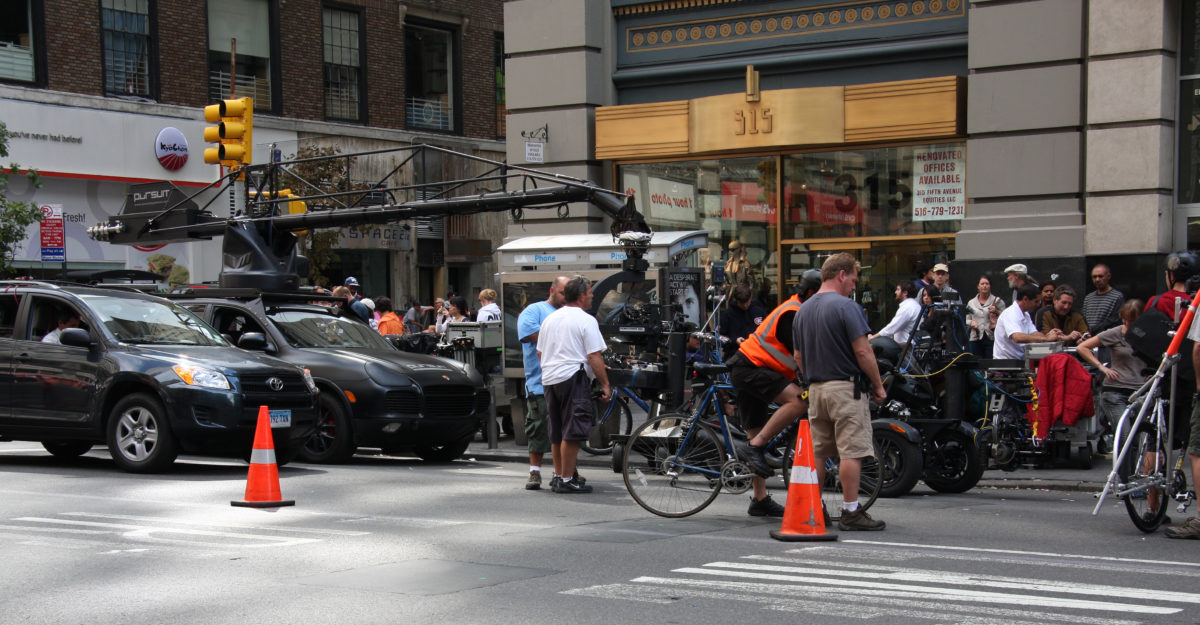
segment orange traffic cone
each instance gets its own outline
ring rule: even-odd
[[[772,538],[783,541],[835,541],[838,536],[826,533],[821,501],[820,487],[815,467],[814,456],[808,419],[800,420],[790,478],[788,494],[781,529],[769,532]]]
[[[244,501],[231,501],[231,506],[261,508],[269,508],[295,505],[295,500],[282,500],[268,409],[266,406],[260,406],[251,456]]]

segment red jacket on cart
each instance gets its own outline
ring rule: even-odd
[[[1031,404],[1026,416],[1034,426],[1038,437],[1046,437],[1050,428],[1060,421],[1065,425],[1072,426],[1081,418],[1094,416],[1094,408],[1091,377],[1081,364],[1071,355],[1063,353],[1048,355],[1039,363],[1035,384],[1038,394],[1037,410]]]

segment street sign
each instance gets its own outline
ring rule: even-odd
[[[61,262],[65,261],[65,244],[64,225],[62,205],[52,204],[40,205],[42,216],[40,224],[41,258],[43,262],[54,261]]]

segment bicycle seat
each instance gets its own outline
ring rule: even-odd
[[[700,363],[693,363],[693,368],[698,375],[709,377],[720,375],[729,372],[729,367],[724,364]]]

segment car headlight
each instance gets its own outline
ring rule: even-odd
[[[185,364],[179,364],[172,367],[173,371],[188,385],[224,390],[230,390],[231,386],[227,378],[221,373],[211,369]]]
[[[304,369],[302,376],[304,381],[310,392],[314,393],[318,391],[317,387],[309,369]]]

